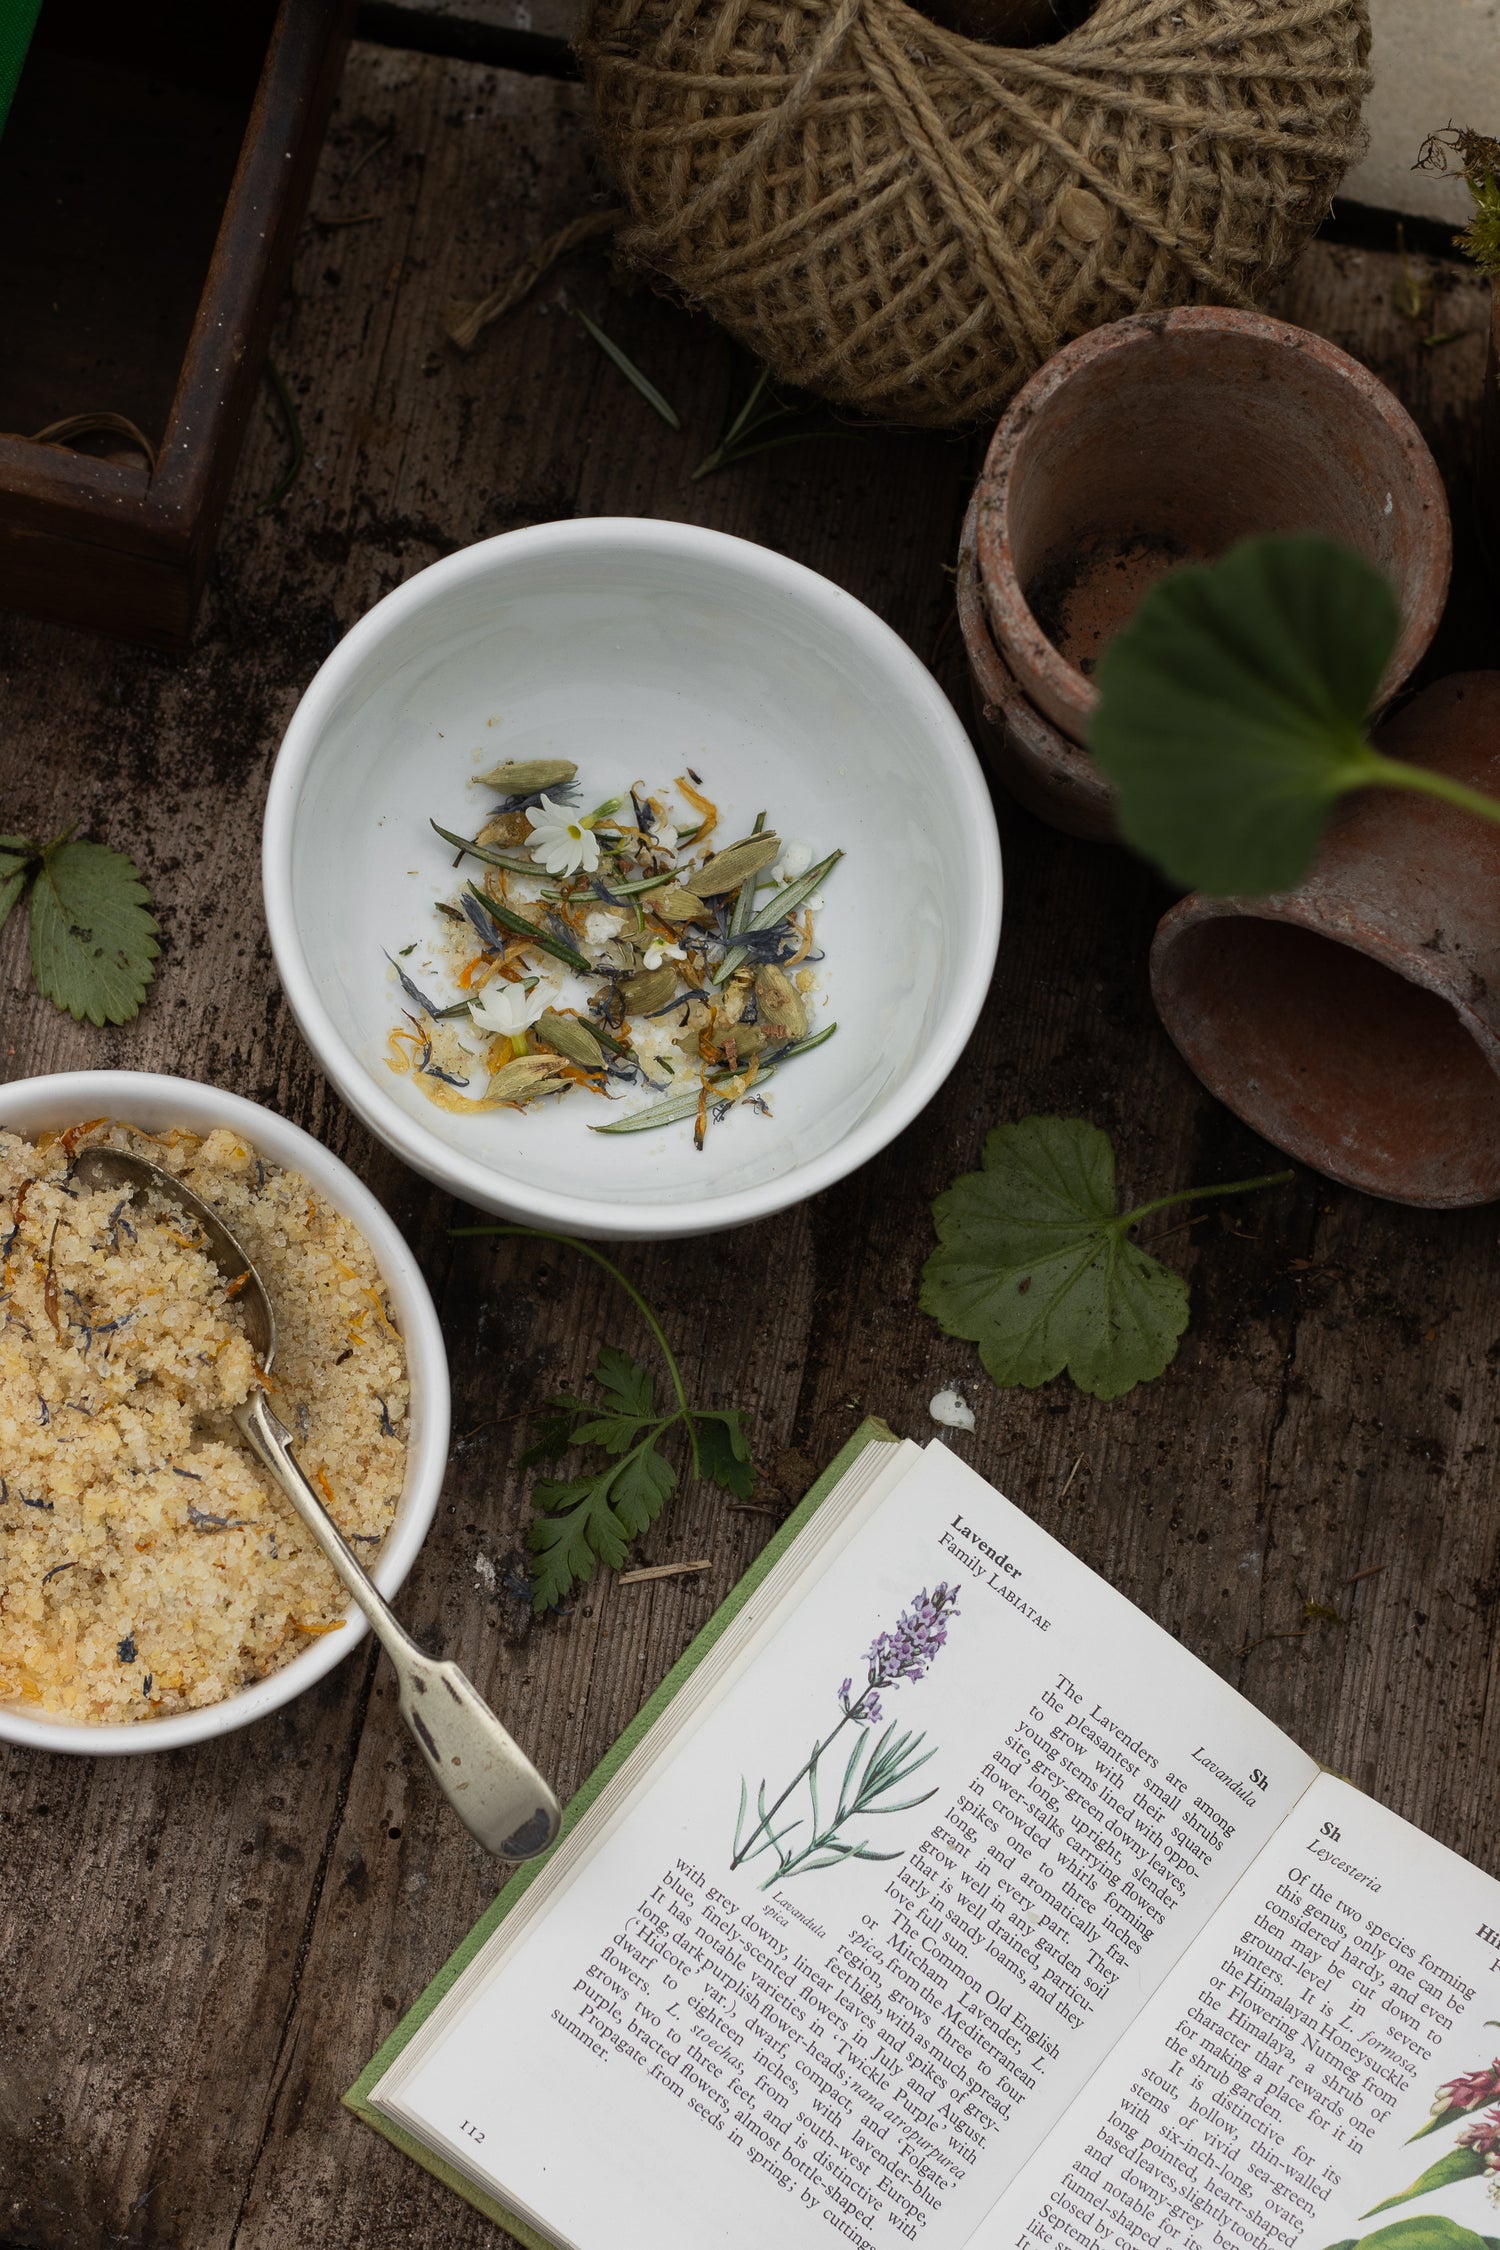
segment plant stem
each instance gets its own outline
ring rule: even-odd
[[[1293,1182],[1296,1176],[1294,1170],[1288,1169],[1278,1173],[1226,1184],[1201,1187],[1172,1193],[1144,1204],[1110,1222],[1113,1229],[1121,1233],[1156,1212],[1185,1202],[1211,1197],[1233,1196]]]
[[[1451,804],[1500,826],[1500,801],[1444,774],[1372,753],[1367,775],[1371,783],[1427,795]]]
[[[450,1238],[509,1237],[549,1241],[569,1248],[596,1264],[627,1294],[648,1326],[665,1361],[689,1439],[695,1476],[701,1475],[697,1433],[678,1364],[660,1324],[643,1295],[614,1264],[586,1242],[563,1234],[520,1226],[488,1225],[450,1228]]]
[[[820,1743],[780,1796],[759,1821],[741,1849],[730,1861],[731,1869],[737,1869],[749,1854],[749,1848],[757,1836],[768,1831],[777,1813],[804,1780],[854,1715],[852,1710],[844,1712],[831,1733]]]

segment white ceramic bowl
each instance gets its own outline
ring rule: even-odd
[[[393,1525],[371,1574],[388,1599],[407,1576],[433,1518],[447,1462],[451,1398],[446,1355],[432,1300],[410,1250],[379,1202],[343,1163],[301,1129],[256,1103],[196,1081],[124,1070],[66,1073],[0,1085],[0,1128],[30,1136],[105,1115],[152,1132],[177,1127],[204,1134],[219,1126],[233,1127],[270,1161],[299,1172],[361,1232],[375,1257],[405,1343],[411,1390],[411,1420],[405,1485]],[[0,1703],[0,1738],[42,1749],[95,1755],[144,1752],[176,1747],[234,1730],[280,1707],[331,1671],[362,1640],[368,1625],[351,1602],[341,1631],[323,1636],[279,1670],[209,1706],[127,1724],[86,1724],[34,1715],[29,1707]]]
[[[278,968],[300,1025],[325,1072],[369,1127],[419,1171],[484,1211],[584,1235],[657,1238],[743,1225],[814,1194],[870,1159],[917,1115],[951,1071],[974,1026],[991,978],[1002,912],[999,846],[989,795],[963,726],[924,666],[880,619],[826,579],[766,549],[702,528],[644,518],[552,522],[494,538],[428,567],[381,601],[328,657],[291,720],[272,779],[263,834],[266,912]],[[428,821],[471,835],[488,802],[471,778],[504,758],[573,757],[587,801],[640,781],[654,788],[695,767],[721,810],[720,838],[745,834],[762,808],[784,839],[848,854],[829,880],[817,938],[826,955],[815,1022],[838,1020],[837,1036],[777,1076],[770,1120],[744,1111],[712,1129],[700,1155],[687,1124],[616,1138],[590,1132],[599,1104],[576,1096],[537,1111],[451,1116],[386,1067],[386,1041],[402,1003],[385,956],[417,943],[405,965],[421,984],[438,927],[433,904],[460,880]]]

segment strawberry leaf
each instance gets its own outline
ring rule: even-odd
[[[38,855],[36,846],[24,837],[0,837],[0,931],[4,926],[10,913],[24,892],[31,870]]]
[[[64,839],[48,847],[36,876],[29,905],[31,958],[37,987],[62,1010],[98,1025],[127,1022],[136,1015],[155,970],[158,925],[149,912],[149,897],[131,859],[102,845]]]

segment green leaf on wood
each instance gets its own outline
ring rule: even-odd
[[[1431,2193],[1466,2180],[1482,2176],[1486,2168],[1485,2158],[1472,2148],[1460,2147],[1452,2150],[1434,2164],[1407,2188],[1383,2200],[1361,2216],[1367,2218],[1420,2196]]]
[[[1106,1134],[1083,1120],[1033,1117],[989,1133],[980,1172],[963,1176],[933,1204],[939,1244],[924,1267],[920,1304],[949,1334],[977,1343],[986,1369],[997,1383],[1035,1388],[1066,1370],[1081,1391],[1111,1401],[1161,1373],[1171,1361],[1190,1317],[1188,1285],[1129,1238],[1138,1221],[1175,1203],[1290,1181],[1291,1172],[1221,1187],[1179,1191],[1122,1214],[1117,1209],[1114,1150]]]
[[[690,1406],[679,1365],[658,1319],[636,1286],[601,1252],[577,1238],[524,1227],[483,1225],[452,1229],[455,1237],[514,1236],[558,1243],[597,1264],[635,1304],[660,1349],[675,1400],[675,1410],[658,1408],[655,1377],[618,1346],[602,1345],[593,1375],[601,1397],[591,1400],[566,1393],[556,1395],[532,1416],[536,1437],[520,1458],[523,1467],[556,1460],[574,1446],[597,1445],[610,1457],[603,1466],[569,1479],[541,1478],[533,1489],[534,1516],[529,1532],[532,1606],[538,1615],[558,1605],[574,1587],[589,1580],[597,1563],[619,1570],[631,1544],[658,1516],[677,1483],[678,1469],[661,1450],[661,1441],[677,1428],[685,1433],[692,1472],[747,1498],[754,1474],[742,1410]]]
[[[1322,538],[1297,534],[1248,540],[1218,563],[1177,572],[1154,587],[1100,660],[1096,681],[1100,698],[1089,741],[1096,760],[1118,789],[1121,833],[1188,888],[1223,894],[1259,894],[1291,888],[1307,871],[1335,801],[1383,775],[1363,729],[1400,633],[1399,609],[1387,579],[1362,558]]]
[[[31,870],[38,855],[36,846],[24,837],[0,837],[0,930],[4,927],[10,913],[23,894]]]
[[[135,865],[127,856],[102,845],[62,839],[47,848],[35,877],[29,905],[31,958],[36,983],[45,996],[79,1020],[120,1025],[136,1015],[155,971],[158,925],[149,911],[149,897]]]
[[[735,1408],[710,1412],[695,1411],[700,1471],[703,1477],[742,1500],[748,1500],[754,1485],[754,1471],[748,1438],[743,1427],[743,1413]]]

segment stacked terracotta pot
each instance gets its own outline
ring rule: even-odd
[[[1155,579],[1260,534],[1313,530],[1361,553],[1393,582],[1404,624],[1380,697],[1394,699],[1430,645],[1445,604],[1452,559],[1444,486],[1427,447],[1404,408],[1365,368],[1320,338],[1253,313],[1195,308],[1127,320],[1084,336],[1047,364],[1019,396],[995,434],[964,530],[957,588],[980,747],[1006,788],[1034,813],[1075,835],[1098,839],[1114,834],[1113,791],[1087,752],[1096,659]],[[1334,820],[1312,878],[1274,900],[1185,899],[1162,920],[1152,954],[1153,992],[1166,1029],[1209,1089],[1274,1143],[1331,1176],[1381,1196],[1438,1207],[1500,1197],[1500,838],[1447,807],[1377,793],[1353,800]],[[1381,739],[1393,754],[1436,765],[1481,789],[1500,789],[1500,674],[1446,681],[1409,705]]]

